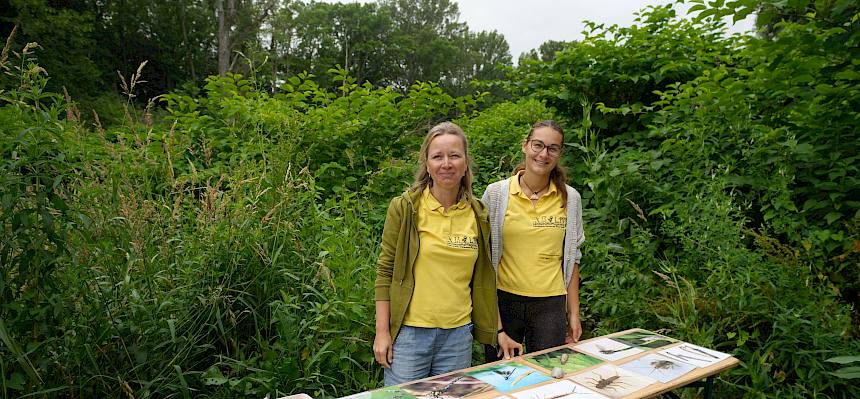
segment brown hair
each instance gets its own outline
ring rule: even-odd
[[[567,181],[567,170],[561,165],[560,158],[553,170],[550,173],[549,180],[554,183],[562,198],[562,203],[561,207],[565,208],[567,203],[568,195],[566,187]],[[530,140],[534,131],[538,128],[544,127],[548,127],[559,133],[562,137],[562,143],[564,140],[564,134],[563,130],[559,124],[552,120],[543,120],[533,124],[527,136],[525,137],[524,142],[526,142]],[[514,174],[515,174],[525,169],[525,162],[521,162],[514,168]]]
[[[442,122],[431,128],[425,137],[420,149],[418,167],[415,174],[415,179],[409,190],[414,191],[423,191],[428,185],[432,184],[432,178],[427,169],[427,165],[429,146],[432,140],[439,136],[447,134],[455,135],[462,140],[465,152],[466,165],[467,167],[465,173],[460,182],[460,188],[458,194],[458,198],[464,198],[469,201],[473,195],[472,189],[473,175],[473,160],[469,154],[467,137],[462,129],[457,125],[451,122]]]

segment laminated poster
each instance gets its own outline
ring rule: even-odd
[[[659,354],[649,354],[645,356],[624,364],[620,366],[621,368],[647,377],[652,378],[664,383],[674,380],[697,368],[690,364],[668,358]]]
[[[401,388],[420,399],[424,398],[443,399],[456,399],[463,398],[491,391],[492,387],[488,384],[462,373],[457,373],[453,374],[441,376],[428,380],[420,381],[405,385]]]
[[[651,349],[663,347],[677,342],[677,340],[667,337],[648,331],[638,331],[611,338],[627,345]]]
[[[691,364],[697,367],[707,367],[719,362],[731,356],[731,355],[691,344],[687,343],[683,343],[680,345],[663,350],[659,353],[671,359]]]
[[[562,380],[553,383],[511,394],[515,399],[605,399],[606,397],[583,386],[576,384],[569,380]]]
[[[600,359],[584,353],[576,351],[570,348],[562,348],[557,350],[534,356],[526,359],[527,361],[535,364],[547,370],[551,370],[555,367],[560,367],[566,374],[571,373],[590,367],[603,363],[604,361]]]
[[[588,353],[603,359],[611,361],[622,359],[645,351],[643,349],[628,345],[609,338],[601,338],[596,340],[586,342],[575,346],[576,350]]]
[[[588,388],[611,398],[620,398],[629,395],[642,389],[656,382],[655,380],[627,371],[611,364],[607,364],[591,370],[588,370],[570,377],[571,380]]]
[[[523,388],[528,386],[547,381],[553,378],[533,368],[517,362],[509,362],[490,366],[470,372],[468,374],[491,385],[499,391],[506,392]]]
[[[375,391],[363,392],[342,398],[343,399],[414,399],[415,397],[408,393],[397,387],[387,387]]]

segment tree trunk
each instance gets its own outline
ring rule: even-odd
[[[188,38],[187,19],[187,4],[181,4],[178,8],[180,14],[179,16],[183,40],[183,52],[185,52],[186,61],[188,64],[193,83],[197,83],[197,78],[193,53],[191,50],[190,42]]]
[[[236,11],[236,0],[220,0],[216,0],[215,4],[216,12],[216,16],[218,20],[218,72],[220,76],[225,76],[230,69],[230,56],[232,51],[231,34],[231,30]],[[225,8],[225,1],[227,3]]]

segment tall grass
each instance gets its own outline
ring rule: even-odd
[[[385,202],[402,191],[413,172],[412,154],[425,129],[440,119],[456,119],[468,132],[479,168],[476,189],[507,174],[518,158],[518,146],[529,125],[539,119],[560,117],[569,127],[564,161],[571,169],[571,184],[583,194],[588,242],[584,249],[582,303],[588,334],[596,335],[641,326],[734,354],[743,365],[721,377],[721,394],[736,397],[854,397],[858,388],[829,374],[826,358],[860,352],[848,307],[823,277],[811,271],[821,267],[764,229],[750,229],[746,216],[749,205],[700,147],[712,137],[709,128],[681,123],[647,132],[661,145],[606,144],[590,123],[587,102],[584,118],[569,118],[533,99],[502,103],[478,112],[483,95],[453,98],[431,83],[416,84],[405,94],[358,85],[341,71],[333,71],[343,84],[336,92],[321,90],[308,75],[295,76],[274,96],[259,90],[253,80],[237,75],[210,78],[201,94],[169,93],[160,98],[163,111],[130,100],[146,72],[144,65],[127,82],[123,122],[107,127],[81,119],[69,97],[43,91],[47,76],[30,56],[35,44],[8,56],[0,99],[0,278],[0,391],[3,397],[258,397],[305,392],[317,397],[337,397],[380,386],[381,370],[371,355],[374,313],[371,288]],[[781,144],[761,139],[763,153]]]

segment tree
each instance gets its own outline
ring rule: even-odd
[[[165,0],[145,2],[133,1],[90,1],[90,7],[95,17],[94,36],[100,50],[98,54],[99,65],[107,80],[116,88],[117,70],[127,77],[142,61],[148,61],[144,74],[147,84],[141,87],[143,99],[148,99],[189,81],[197,82],[204,77],[216,72],[214,18],[208,10],[210,6],[203,0]]]
[[[532,49],[527,52],[520,55],[518,64],[521,64],[527,60],[537,60],[545,62],[550,62],[554,60],[557,52],[562,51],[569,46],[576,45],[577,41],[572,41],[568,42],[564,41],[548,40],[540,45],[538,49]]]
[[[35,53],[39,64],[48,71],[50,78],[46,89],[56,92],[61,92],[64,85],[73,96],[95,93],[100,87],[101,72],[93,60],[93,56],[97,51],[96,42],[92,39],[93,25],[93,16],[84,5],[77,3],[60,5],[44,0],[11,0],[0,2],[0,10],[7,10],[2,18],[4,40],[11,31],[14,25],[18,26],[12,49],[19,51],[28,43],[37,42],[42,49]]]
[[[392,44],[397,60],[397,64],[403,72],[392,78],[391,85],[404,88],[416,81],[439,81],[451,76],[449,72],[453,66],[451,61],[457,58],[458,49],[455,43],[456,38],[464,36],[467,30],[465,24],[459,22],[459,11],[457,5],[447,0],[421,0],[417,1],[399,0],[388,0],[381,3],[383,7],[389,8],[395,24],[395,33]]]
[[[590,30],[583,41],[574,45],[566,45],[550,62],[526,58],[510,76],[512,94],[533,94],[565,114],[577,119],[582,115],[581,98],[620,111],[591,114],[595,124],[609,134],[640,130],[649,122],[638,115],[643,109],[659,98],[655,91],[664,90],[677,82],[685,82],[695,78],[718,62],[726,62],[733,50],[731,40],[725,40],[718,24],[697,23],[677,18],[672,5],[648,8],[639,14],[636,25],[628,27],[610,26],[588,22]],[[554,46],[547,46],[546,52]]]
[[[495,31],[488,32],[484,31],[476,33],[466,31],[463,37],[459,39],[457,47],[462,49],[459,59],[451,60],[452,68],[451,75],[442,82],[450,92],[456,95],[465,95],[474,91],[471,84],[474,81],[493,81],[505,78],[505,67],[510,67],[512,63],[508,43],[502,35]],[[504,94],[500,92],[494,94]]]
[[[229,72],[234,71],[238,57],[235,52],[249,47],[253,48],[258,44],[260,29],[273,12],[278,2],[274,0],[215,0],[214,9],[218,25],[217,35],[218,51],[218,75],[223,76]]]

